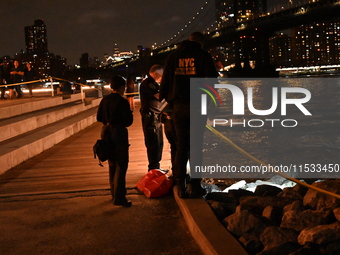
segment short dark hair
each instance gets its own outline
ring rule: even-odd
[[[190,35],[189,40],[189,41],[202,42],[204,41],[204,37],[202,33],[198,32],[194,32]]]
[[[161,65],[157,64],[154,65],[150,68],[149,73],[153,73],[157,71],[158,70],[164,69],[163,68]]]
[[[111,78],[111,83],[110,85],[111,89],[116,90],[116,91],[122,88],[123,87],[125,87],[125,81],[123,77],[116,75]]]

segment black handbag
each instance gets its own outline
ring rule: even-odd
[[[103,167],[102,162],[104,162],[109,159],[112,159],[113,153],[113,144],[109,141],[98,139],[94,145],[93,147],[94,157],[94,158],[98,158],[99,162],[99,165]]]

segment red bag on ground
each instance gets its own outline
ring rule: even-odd
[[[160,170],[154,169],[152,170],[151,170],[138,182],[136,187],[145,194],[146,197],[150,198],[154,198],[162,196],[167,194],[173,185],[173,179],[168,176],[166,172]]]

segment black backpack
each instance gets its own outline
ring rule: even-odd
[[[94,157],[95,158],[97,157],[99,161],[99,165],[103,167],[102,163],[100,162],[104,162],[109,159],[112,159],[113,151],[113,145],[110,141],[99,139],[98,139],[94,145],[93,147]]]

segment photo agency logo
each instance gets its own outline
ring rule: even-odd
[[[253,86],[242,86],[242,89],[238,86],[229,82],[232,80],[221,80],[218,84],[216,79],[212,79],[210,85],[207,80],[198,82],[199,86],[198,89],[202,92],[200,96],[200,103],[201,115],[210,117],[210,113],[216,110],[216,107],[220,107],[219,112],[223,114],[223,109],[232,109],[231,112],[225,110],[224,115],[229,117],[232,113],[233,118],[214,117],[211,119],[212,127],[222,126],[237,127],[241,126],[253,128],[268,127],[274,127],[281,126],[287,128],[292,128],[298,126],[298,120],[294,118],[289,118],[289,113],[287,109],[297,110],[301,116],[311,116],[312,114],[305,105],[311,100],[311,93],[308,89],[300,87],[293,87],[273,86],[266,90],[272,92],[266,94],[266,98],[261,99],[272,105],[265,109],[261,109],[255,106],[255,102],[256,94]],[[224,96],[231,93],[231,100],[225,99],[221,96],[222,92]],[[273,114],[281,118],[273,118],[269,116]],[[244,115],[247,110],[247,117]],[[262,81],[260,83],[264,84],[266,82]]]
[[[191,79],[190,97],[190,170],[193,178],[269,178],[275,173],[279,172],[290,176],[302,178],[331,178],[339,174],[339,163],[340,141],[338,129],[340,123],[339,116],[340,78],[296,78],[283,78],[243,79],[239,78],[207,79]]]
[[[224,105],[223,104],[222,100],[218,92],[211,86],[205,83],[202,83],[203,86],[198,88],[207,94],[201,94],[201,114],[203,115],[207,115],[207,96],[208,94],[216,107],[218,105],[217,102],[218,100],[219,105],[220,106]]]

